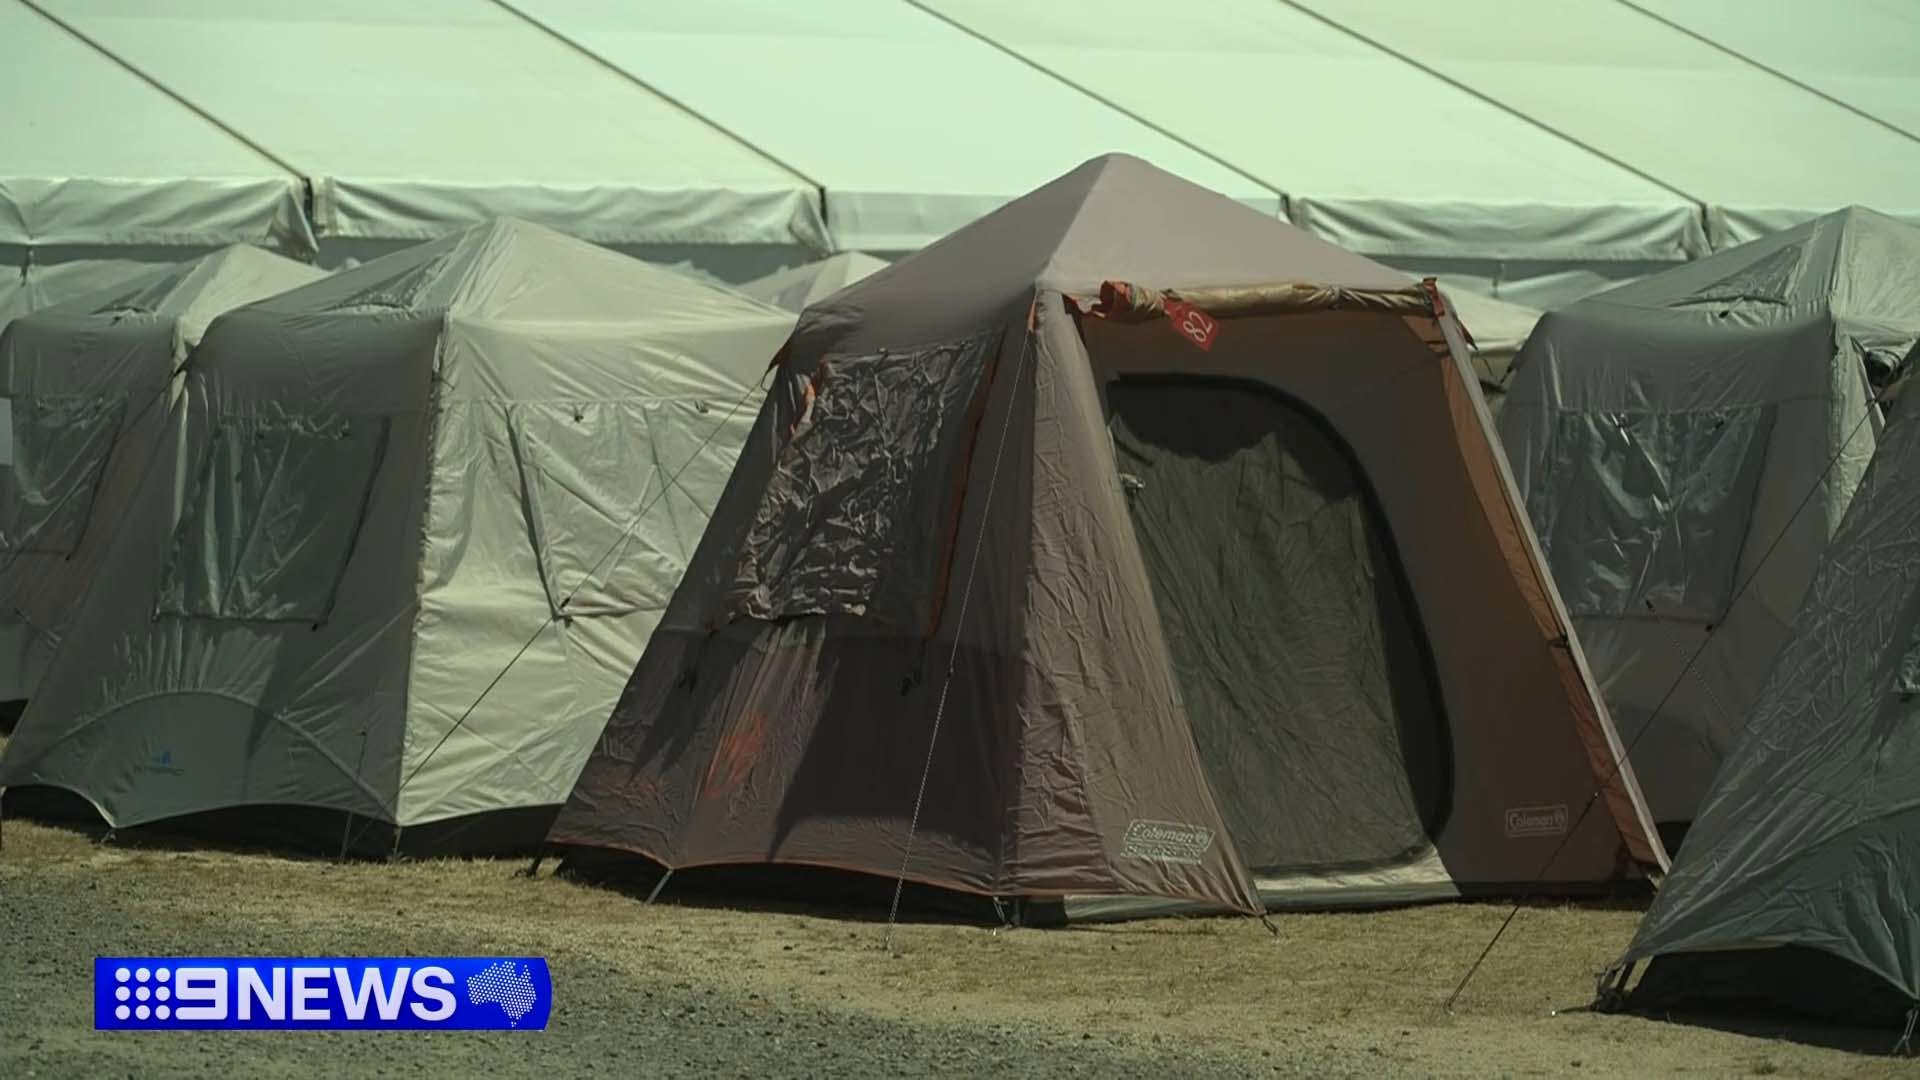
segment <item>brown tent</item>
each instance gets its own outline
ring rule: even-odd
[[[809,310],[775,364],[767,403],[679,590],[551,835],[554,844],[637,853],[668,867],[793,863],[895,876],[988,897],[1061,898],[1073,916],[1147,912],[1173,904],[1244,910],[1282,904],[1370,903],[1487,892],[1588,889],[1665,860],[1496,452],[1450,316],[1435,317],[1436,296],[1394,272],[1128,157],[1094,161]]]

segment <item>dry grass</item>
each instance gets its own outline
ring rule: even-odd
[[[549,955],[564,1011],[570,977],[610,973],[634,985],[710,991],[739,1001],[856,1012],[921,1025],[1006,1026],[1200,1048],[1254,1064],[1304,1055],[1392,1074],[1892,1075],[1902,1062],[1791,1041],[1579,1010],[1590,999],[1594,975],[1619,953],[1640,915],[1635,909],[1551,906],[1524,909],[1450,1016],[1441,1005],[1507,911],[1482,904],[1437,905],[1388,912],[1277,916],[1278,938],[1251,920],[1166,920],[1086,928],[990,930],[937,924],[903,925],[889,954],[878,923],[814,914],[641,903],[629,895],[552,878],[516,879],[516,865],[490,861],[344,865],[220,851],[132,849],[97,844],[81,833],[10,821],[0,862],[0,889],[26,877],[92,890],[130,918],[234,940],[238,951],[398,953],[453,947]]]

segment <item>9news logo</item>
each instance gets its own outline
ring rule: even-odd
[[[288,1030],[351,1029],[428,1029],[451,1030],[545,1029],[552,1007],[551,978],[544,958],[171,958],[99,957],[94,961],[95,1027],[102,1030],[233,1029]]]

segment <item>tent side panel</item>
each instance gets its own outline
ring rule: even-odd
[[[282,326],[249,317],[217,320],[205,338],[165,445],[188,458],[186,506],[177,512],[173,484],[147,483],[20,728],[3,773],[7,783],[49,783],[84,793],[115,824],[134,824],[225,807],[283,805],[349,811],[365,819],[392,820],[404,715],[405,642],[411,631],[418,515],[424,489],[425,398],[438,320],[369,324],[356,317],[317,317],[303,326],[295,363]],[[330,550],[312,551],[308,521],[360,518],[357,528],[325,530]],[[349,477],[327,466],[344,454],[368,468]],[[174,461],[161,458],[149,475],[173,475]]]
[[[1169,359],[1166,349],[1180,341],[1167,327],[1088,322],[1089,345],[1101,365],[1120,375],[1159,375],[1174,365],[1184,374],[1264,380],[1324,416],[1350,447],[1377,495],[1387,530],[1406,570],[1419,624],[1431,646],[1448,719],[1456,784],[1435,844],[1453,880],[1463,889],[1595,886],[1618,878],[1626,845],[1612,816],[1580,812],[1602,781],[1582,735],[1593,729],[1595,707],[1563,644],[1538,573],[1528,578],[1524,525],[1497,519],[1502,482],[1462,370],[1443,342],[1422,340],[1399,317],[1332,311],[1324,314],[1222,320],[1212,348]]]
[[[1249,877],[1210,790],[1177,688],[1145,566],[1136,545],[1103,412],[1102,395],[1075,323],[1055,294],[1043,294],[1038,302],[1031,454],[1032,563],[1026,583],[1019,802],[1012,824],[1012,875],[1025,892],[1111,892],[1194,900],[1242,910],[1258,909]]]
[[[891,367],[871,354],[787,357],[692,565],[554,828],[553,842],[634,851],[672,866],[760,863],[814,865],[890,877],[900,872],[911,828],[910,879],[981,894],[1007,891],[1000,865],[1017,700],[1016,607],[1002,601],[1007,580],[1022,580],[1023,549],[1004,538],[1024,535],[1012,467],[997,485],[990,478],[993,445],[1015,406],[1011,381],[990,377],[1020,345],[1019,336],[988,331],[985,367],[975,351],[943,343],[893,350]],[[990,486],[996,508],[970,599],[956,583],[970,570],[978,521]],[[905,392],[918,385],[944,386],[947,371],[969,370],[972,385],[929,394]],[[859,438],[841,430],[861,416],[869,429]],[[1005,458],[1018,464],[1020,438],[1010,437]]]
[[[1794,943],[1824,950],[1885,980],[1911,999],[1920,997],[1920,922],[1913,899],[1920,873],[1920,833],[1912,795],[1920,781],[1920,746],[1916,746],[1916,628],[1920,626],[1920,437],[1920,425],[1896,421],[1888,433],[1817,573],[1744,731],[1722,767],[1678,861],[1626,953],[1627,959]]]

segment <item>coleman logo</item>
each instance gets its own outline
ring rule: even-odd
[[[1560,805],[1508,808],[1505,813],[1505,833],[1510,838],[1563,835],[1569,829],[1569,813],[1566,805]]]
[[[1152,820],[1137,819],[1130,822],[1125,835],[1122,853],[1123,857],[1149,861],[1197,864],[1211,846],[1214,836],[1212,830],[1200,826]]]

